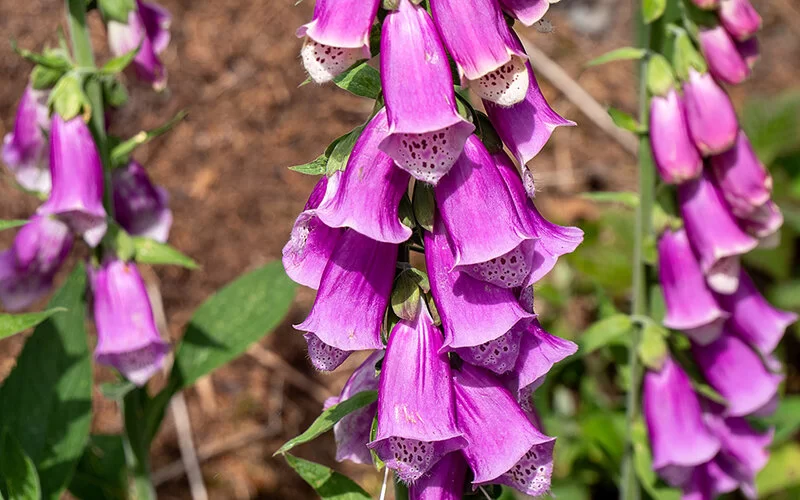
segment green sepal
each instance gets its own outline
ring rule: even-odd
[[[503,151],[504,145],[502,140],[491,123],[487,115],[481,112],[475,111],[475,115],[478,135],[486,148],[492,154]]]
[[[107,105],[115,108],[119,108],[125,105],[128,101],[128,93],[126,88],[118,79],[111,77],[101,78],[101,81],[104,101]]]
[[[395,280],[394,287],[391,296],[391,307],[395,314],[400,318],[409,321],[413,321],[417,316],[420,310],[421,292],[419,284],[420,279],[420,275],[412,272],[411,269],[406,269],[400,273]]]
[[[82,114],[84,121],[89,121],[92,111],[90,100],[83,90],[83,78],[77,73],[70,72],[66,74],[58,80],[48,99],[48,106],[55,112],[61,116],[63,120],[68,121],[77,116]]]
[[[411,228],[413,230],[416,226],[415,213],[412,203],[407,194],[405,194],[401,199],[398,210],[398,215],[401,223],[407,227]]]
[[[436,207],[434,195],[432,186],[421,181],[417,181],[414,186],[413,200],[412,201],[414,215],[418,224],[427,231],[432,232],[435,219]]]
[[[31,85],[36,90],[45,90],[53,88],[57,83],[60,78],[64,75],[64,71],[40,65],[36,65],[31,74]]]
[[[706,73],[708,69],[706,62],[695,46],[689,34],[684,29],[676,29],[672,31],[675,35],[673,65],[678,76],[683,81],[687,81],[689,77],[690,69],[693,69],[701,73]]]
[[[643,0],[642,7],[642,16],[646,24],[650,24],[662,17],[666,10],[667,4],[667,0]]]
[[[136,10],[136,4],[134,0],[97,0],[97,6],[101,13],[103,18],[106,22],[113,21],[124,24],[128,24],[129,14],[131,11]]]
[[[102,244],[105,249],[115,255],[121,260],[126,262],[132,260],[136,254],[136,245],[133,239],[122,227],[115,223],[110,223],[103,239]]]
[[[661,370],[669,354],[669,350],[666,340],[670,333],[662,326],[650,321],[645,324],[642,329],[642,338],[637,349],[637,353],[643,365],[652,370],[659,371]]]
[[[55,70],[59,70],[63,73],[67,72],[73,69],[73,65],[69,58],[63,50],[46,50],[42,55],[19,47],[13,39],[11,44],[14,51],[19,55],[30,62]]]
[[[614,107],[609,107],[608,112],[613,121],[616,126],[634,133],[637,134],[644,134],[648,132],[648,128],[631,115]]]
[[[655,53],[649,58],[647,66],[647,83],[649,92],[653,95],[664,96],[671,90],[676,88],[677,82],[671,64],[663,55]]]

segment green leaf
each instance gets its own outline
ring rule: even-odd
[[[124,24],[128,24],[129,14],[131,11],[136,9],[136,5],[135,0],[97,0],[98,7],[105,21],[113,21]]]
[[[756,486],[760,498],[765,498],[771,494],[785,491],[800,484],[800,445],[795,442],[790,442],[772,451],[770,459],[766,466],[760,471],[756,478]]]
[[[325,174],[328,161],[328,157],[326,154],[322,154],[311,162],[302,165],[292,166],[288,169],[307,175],[321,175]]]
[[[39,478],[35,467],[31,459],[27,456],[17,440],[5,429],[0,436],[0,487],[1,497],[17,500],[39,500],[41,496],[41,490]]]
[[[48,105],[66,121],[70,120],[78,115],[83,114],[86,120],[91,114],[91,106],[88,97],[84,92],[83,87],[83,81],[82,77],[74,73],[69,73],[60,78],[48,97]]]
[[[23,58],[38,65],[40,65],[50,69],[59,70],[63,73],[72,69],[72,64],[66,56],[58,51],[47,51],[43,54],[38,54],[22,48],[18,47],[15,41],[12,41],[11,44],[14,51]]]
[[[69,486],[69,490],[72,495],[83,500],[128,500],[127,487],[127,475],[122,437],[118,435],[92,435],[81,457]]]
[[[616,126],[623,129],[639,134],[647,132],[647,127],[643,126],[636,118],[629,114],[616,108],[609,107],[608,112]]]
[[[633,322],[629,316],[624,314],[616,314],[592,324],[578,339],[579,348],[578,352],[580,356],[585,356],[607,345],[623,342],[627,342],[631,339],[627,336],[631,332],[634,326]]]
[[[296,457],[286,453],[285,458],[288,464],[315,490],[322,500],[371,500],[370,495],[351,479],[325,466]]]
[[[650,369],[658,371],[662,369],[669,352],[668,346],[665,339],[668,337],[669,333],[665,328],[653,322],[649,322],[642,328],[642,338],[638,348],[638,354],[644,366]]]
[[[587,67],[597,66],[611,62],[627,60],[637,60],[641,59],[647,55],[647,50],[642,48],[632,47],[623,47],[611,51],[594,59],[587,63]]]
[[[63,307],[46,310],[42,312],[19,314],[0,314],[0,339],[14,335],[30,328],[34,327],[56,313],[66,311]]]
[[[764,421],[767,425],[775,427],[775,436],[773,440],[773,446],[792,439],[800,428],[800,396],[787,396],[781,399],[777,408],[774,414],[764,419]]]
[[[181,110],[167,122],[159,127],[148,131],[141,131],[129,139],[119,143],[111,150],[111,161],[114,168],[121,166],[127,165],[131,153],[139,146],[145,144],[169,131],[188,116],[188,112]]]
[[[338,139],[330,155],[327,163],[326,174],[329,176],[338,171],[345,170],[346,166],[355,144],[366,125],[362,125],[357,127],[347,134]]]
[[[298,445],[312,441],[321,435],[332,429],[337,422],[349,414],[374,402],[377,400],[377,391],[362,391],[345,400],[340,402],[324,411],[303,433],[287,442],[272,455],[284,454]]]
[[[178,389],[192,384],[199,378],[242,354],[251,345],[279,325],[288,311],[295,293],[295,285],[286,275],[280,262],[274,262],[244,275],[220,290],[206,301],[195,311],[176,352],[174,365],[170,378]]]
[[[113,77],[102,77],[102,85],[104,102],[109,106],[117,108],[121,107],[128,102],[128,93],[126,88],[120,81]]]
[[[52,88],[64,74],[64,71],[59,69],[55,69],[40,65],[36,65],[33,70],[31,76],[31,83],[33,88],[37,90],[44,90]]]
[[[92,368],[84,323],[86,314],[84,298],[86,275],[83,266],[78,265],[60,290],[56,292],[49,305],[49,309],[64,308],[66,312],[53,316],[39,325],[28,339],[13,369],[0,390],[0,427],[6,427],[36,465],[41,480],[42,498],[55,500],[59,498],[67,485],[88,438],[91,421]]]
[[[191,269],[196,269],[199,267],[195,261],[168,244],[160,243],[154,240],[144,237],[132,237],[135,253],[135,260],[140,263],[152,264],[175,265]]]
[[[769,289],[768,296],[772,304],[779,308],[797,311],[800,310],[800,280],[795,280],[785,283],[778,283],[774,285]]]
[[[356,64],[341,74],[334,78],[334,83],[341,88],[350,92],[355,95],[372,99],[377,99],[381,92],[381,82],[379,72],[365,61]]]
[[[134,383],[127,380],[121,380],[116,382],[109,382],[100,384],[100,391],[106,398],[118,401],[122,401],[126,395],[138,387]]]
[[[414,276],[404,270],[397,278],[395,282],[390,301],[393,312],[400,318],[411,322],[419,314],[420,307],[421,291],[415,280]]]
[[[126,69],[133,61],[138,54],[141,48],[141,44],[132,50],[114,58],[106,62],[100,70],[101,73],[108,74],[115,74],[120,73]]]
[[[0,231],[13,228],[20,227],[28,223],[28,220],[0,220]]]
[[[642,9],[642,15],[645,23],[649,24],[660,18],[665,12],[667,4],[667,0],[643,0]]]
[[[639,203],[639,197],[637,193],[631,192],[591,192],[587,193],[582,193],[581,197],[588,200],[600,203],[618,203],[629,208],[636,208]]]

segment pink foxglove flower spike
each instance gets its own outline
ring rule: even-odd
[[[666,184],[679,184],[687,180],[697,178],[703,170],[703,161],[697,149],[690,136],[683,97],[672,87],[665,96],[656,95],[651,99],[650,118],[650,135],[655,163],[661,178]]]

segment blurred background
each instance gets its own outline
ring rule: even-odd
[[[164,57],[170,88],[160,96],[130,79],[130,103],[111,119],[114,134],[126,137],[161,124],[183,108],[189,111],[189,119],[134,154],[157,183],[168,188],[175,217],[170,243],[198,261],[203,269],[194,272],[171,266],[145,270],[152,290],[160,289],[166,336],[177,339],[193,310],[212,292],[245,271],[279,257],[291,227],[316,179],[286,169],[313,160],[332,140],[365,121],[371,104],[330,86],[305,85],[294,29],[312,17],[313,1],[285,0],[205,2],[158,0],[173,14],[172,41]],[[272,452],[311,423],[327,397],[338,393],[356,359],[331,374],[316,373],[306,359],[304,339],[290,326],[303,320],[313,302],[313,291],[301,290],[286,323],[241,358],[186,392],[191,427],[209,496],[215,499],[314,498],[311,490]],[[630,279],[633,213],[622,206],[599,205],[581,197],[581,192],[635,190],[637,168],[627,140],[605,132],[586,117],[587,101],[573,102],[564,95],[564,81],[552,82],[539,73],[539,80],[551,104],[562,115],[579,123],[579,127],[557,130],[547,147],[531,164],[538,190],[537,203],[551,220],[582,226],[587,235],[585,245],[563,261],[537,289],[537,308],[551,332],[587,344],[580,334],[596,321],[625,310]],[[780,248],[748,256],[756,277],[779,307],[800,310],[800,98],[800,3],[796,0],[774,0],[756,5],[763,17],[762,57],[751,81],[730,90],[747,132],[775,178],[776,197],[787,218]],[[616,367],[623,362],[624,350],[612,345],[558,365],[536,397],[549,434],[559,436],[554,491],[560,499],[612,498],[622,453],[624,372]],[[631,3],[617,0],[566,0],[554,5],[547,18],[555,28],[547,34],[521,27],[522,33],[602,106],[613,106],[633,114],[636,110],[635,66],[628,62],[587,69],[584,63],[614,48],[633,43]],[[0,0],[0,134],[8,133],[31,66],[11,50],[10,39],[31,50],[58,43],[54,27],[64,25],[62,2]],[[779,430],[774,460],[759,480],[763,497],[800,498],[800,447],[793,435],[800,424],[800,399],[788,398],[775,417]],[[152,461],[160,499],[191,498],[179,452],[174,418],[169,416],[154,446]],[[0,212],[3,218],[28,218],[38,202],[0,181]],[[116,404],[95,392],[93,433],[117,432],[122,428]],[[800,392],[798,327],[784,341],[783,356],[788,362],[787,394]],[[298,449],[299,455],[331,466],[335,465],[332,435]],[[368,467],[337,465],[371,492],[378,492],[382,478]],[[4,341],[0,359],[0,379],[7,375],[25,339],[18,337]],[[92,17],[96,46],[102,58],[107,54],[104,29],[98,17]],[[0,249],[9,246],[13,231],[0,233]],[[112,380],[111,373],[99,368],[97,380]]]

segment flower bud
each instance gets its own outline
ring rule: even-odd
[[[687,121],[689,126],[690,134],[699,150],[706,156],[723,152],[730,148],[735,142],[739,127],[733,105],[724,90],[715,82],[709,73],[702,74],[693,69],[689,69],[689,79],[684,86],[684,91]]]
[[[169,194],[166,189],[154,185],[142,166],[135,161],[131,161],[128,166],[114,170],[112,176],[113,197],[115,218],[128,233],[135,236],[144,236],[162,243],[166,243],[172,223],[172,213],[168,206]]]
[[[139,47],[139,51],[134,58],[133,65],[137,77],[144,82],[151,83],[156,90],[162,90],[166,87],[167,79],[167,72],[159,56],[168,46],[170,39],[169,29],[171,21],[171,16],[167,10],[156,4],[136,0],[136,9],[130,11],[127,25],[113,21],[108,21],[108,37],[110,51],[116,56],[120,56]]]
[[[700,46],[707,61],[710,73],[718,80],[733,85],[741,83],[750,75],[750,68],[740,53],[735,42],[722,25],[709,29],[701,29],[699,33]]]
[[[49,130],[49,125],[46,93],[27,86],[19,102],[13,130],[4,137],[2,149],[2,160],[15,176],[18,183],[25,189],[42,193],[49,193],[51,186],[50,170],[48,165],[47,138],[45,131]]]
[[[651,101],[650,124],[650,136],[655,163],[663,182],[670,184],[677,184],[699,176],[703,167],[703,162],[698,151],[689,134],[685,108],[683,99],[675,89],[671,89],[665,96],[654,96]]]
[[[730,206],[733,213],[738,217],[748,217],[770,200],[772,189],[772,179],[767,170],[757,157],[744,131],[740,130],[737,136],[736,142],[732,148],[710,158],[710,163],[718,185],[723,196]]]
[[[735,40],[742,41],[749,39],[761,29],[762,19],[749,0],[720,0],[719,18],[722,24]]]
[[[745,62],[751,69],[754,67],[760,57],[760,49],[758,40],[754,37],[750,38],[750,39],[736,43],[737,49]]]
[[[500,3],[503,8],[526,26],[531,26],[538,21],[542,19],[547,12],[549,8],[550,3],[556,3],[557,0],[500,0]]]

